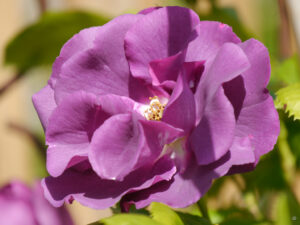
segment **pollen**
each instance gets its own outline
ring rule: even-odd
[[[144,115],[147,120],[151,120],[160,121],[162,119],[164,108],[165,110],[165,104],[162,104],[159,100],[157,96],[154,96],[149,98],[150,102],[149,106],[147,108],[144,112]]]

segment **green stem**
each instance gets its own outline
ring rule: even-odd
[[[206,200],[203,196],[197,203],[199,209],[203,217],[207,219],[210,223],[211,222],[208,212],[206,201]]]

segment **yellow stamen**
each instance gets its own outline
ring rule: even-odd
[[[150,103],[147,109],[145,110],[144,115],[147,120],[151,120],[160,121],[162,119],[163,113],[165,106],[165,105],[160,102],[157,96],[153,96],[155,97],[149,97]]]

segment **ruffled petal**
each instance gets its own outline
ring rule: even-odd
[[[185,62],[183,65],[183,69],[185,74],[186,74],[188,85],[194,94],[202,76],[204,69],[204,65],[205,61],[196,61],[194,62]]]
[[[65,207],[55,208],[45,199],[43,194],[43,190],[39,182],[35,185],[34,189],[34,193],[32,197],[34,214],[38,224],[43,225],[49,225],[47,224],[56,225],[72,225],[74,224],[70,216],[70,215]]]
[[[151,83],[151,78],[149,74],[149,63],[154,60],[163,59],[176,54],[180,51],[186,48],[187,44],[195,37],[196,33],[193,28],[199,24],[199,18],[197,14],[190,9],[179,7],[164,7],[151,12],[146,15],[137,22],[128,32],[125,37],[125,51],[130,67],[131,72],[134,77],[143,78]]]
[[[235,138],[232,145],[230,149],[231,156],[230,159],[230,163],[233,165],[243,165],[248,164],[255,163],[255,160],[254,147],[251,142],[249,137],[242,138],[236,137]]]
[[[167,105],[164,111],[162,121],[166,122],[175,127],[182,129],[187,133],[194,127],[196,122],[196,118],[195,101],[194,96],[188,84],[186,79],[185,74],[182,74],[178,77],[176,85],[174,89]]]
[[[219,22],[211,21],[201,21],[197,28],[198,33],[197,38],[190,42],[187,49],[186,61],[201,61],[205,60],[208,68],[217,54],[219,50],[224,44],[229,42],[234,43],[240,43],[240,40],[233,31],[231,27],[225,24]]]
[[[260,157],[268,152],[273,149],[280,131],[280,127],[278,114],[274,106],[272,97],[268,94],[265,94],[269,96],[263,101],[256,104],[243,107],[238,118],[236,126],[236,136],[242,138],[249,138],[254,149],[255,157],[257,163]]]
[[[149,188],[134,192],[128,194],[122,199],[121,204],[135,204],[137,208],[144,208],[152,202],[160,202],[168,205],[175,208],[183,208],[188,206],[198,201],[208,190],[211,185],[213,179],[218,178],[223,171],[224,170],[228,171],[229,167],[225,168],[219,169],[219,166],[222,166],[228,160],[227,156],[221,159],[213,164],[208,166],[198,166],[195,160],[191,159],[187,168],[184,173],[176,173],[171,181],[163,181],[156,184]]]
[[[45,87],[35,94],[34,94],[32,98],[33,104],[37,112],[41,122],[44,129],[45,130],[46,130],[48,123],[49,118],[51,115],[53,111],[57,106],[55,101],[54,98],[54,92],[50,85],[45,86]]]
[[[233,140],[235,133],[235,126],[236,122],[234,114],[234,110],[230,102],[225,95],[222,87],[218,91],[211,102],[206,106],[204,114],[198,126],[195,128],[190,137],[189,144],[191,148],[194,152],[199,165],[206,165],[218,160],[228,152]]]
[[[73,157],[77,156],[86,157],[91,139],[94,131],[96,129],[110,116],[106,112],[102,111],[95,95],[82,92],[78,92],[67,98],[55,109],[50,118],[46,133],[46,142],[49,147],[47,151],[47,168],[49,173],[53,176],[60,176],[66,167],[67,168],[68,164]]]
[[[152,80],[152,84],[157,86],[162,84],[166,81],[172,81],[176,82],[178,75],[184,61],[185,56],[184,53],[180,52],[175,55],[162,59],[151,61],[149,65],[150,65],[150,73]]]
[[[243,50],[237,45],[232,43],[225,43],[219,50],[211,65],[202,76],[198,86],[196,90],[195,96],[196,102],[196,109],[197,121],[200,121],[204,111],[205,107],[212,99],[220,86],[225,82],[229,81],[233,79],[245,71],[250,67],[249,61]],[[205,68],[207,68],[206,65],[205,63]]]
[[[163,8],[161,7],[151,7],[144,9],[139,12],[138,14],[142,14],[145,15],[150,13],[160,8]]]
[[[58,207],[62,205],[65,201],[68,202],[74,199],[86,206],[97,209],[104,209],[112,206],[121,199],[123,195],[129,192],[147,188],[163,180],[170,180],[175,173],[176,169],[171,160],[166,157],[162,157],[158,162],[153,165],[149,165],[139,169],[126,176],[124,180],[122,181],[105,180],[100,178],[91,170],[83,172],[79,172],[70,168],[63,174],[59,177],[56,178],[50,177],[45,178],[42,182],[46,199],[48,199],[53,206]]]
[[[94,46],[78,54],[76,54],[63,64],[60,70],[60,77],[57,79],[55,87],[55,98],[58,103],[67,95],[79,90],[86,90],[97,95],[110,94],[115,94],[124,96],[128,96],[129,69],[127,59],[126,61],[124,50],[124,37],[128,30],[142,15],[128,15],[130,14],[118,17],[117,18],[106,24],[97,32],[97,36],[94,41]]]
[[[91,148],[89,154],[89,160],[94,170],[101,178],[122,181],[126,175],[130,173],[135,165],[139,156],[142,147],[145,140],[144,139],[140,132],[136,122],[134,122],[131,114],[118,114],[107,119],[95,132],[92,141]]]
[[[265,94],[267,92],[266,88],[270,78],[271,69],[270,60],[269,54],[267,48],[263,44],[258,41],[254,39],[250,39],[238,45],[243,49],[243,50],[247,56],[251,65],[249,69],[245,71],[241,74],[243,78],[245,87],[245,100],[243,105],[246,106],[250,105],[255,104],[264,100],[269,96]]]
[[[137,167],[150,163],[155,162],[159,156],[163,153],[164,146],[173,142],[184,135],[184,130],[176,128],[166,123],[162,122],[155,121],[141,120],[140,122],[142,130],[142,134],[145,138],[145,144],[143,149],[139,157]]]
[[[90,27],[92,28],[87,28],[82,30],[77,34],[74,35],[69,41],[65,43],[60,52],[60,54],[56,59],[53,65],[53,70],[50,78],[49,83],[52,87],[55,85],[56,80],[60,75],[62,65],[71,57],[92,47],[96,36],[99,31],[100,31],[101,27]]]

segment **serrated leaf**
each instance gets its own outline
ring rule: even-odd
[[[158,221],[162,224],[165,225],[210,225],[210,222],[205,219],[201,217],[185,213],[175,211],[169,207],[163,204],[154,202],[155,203],[152,203],[149,210],[154,220]]]
[[[275,106],[280,109],[284,109],[287,113],[288,111],[289,116],[294,116],[294,119],[300,119],[300,83],[295,83],[297,84],[291,85],[289,86],[281,89],[276,93]]]
[[[146,216],[138,214],[118,214],[111,217],[102,219],[97,223],[93,223],[93,225],[135,225],[162,225],[162,224]]]
[[[71,12],[47,13],[36,23],[27,27],[13,38],[8,44],[5,51],[5,63],[15,65],[19,71],[23,72],[34,67],[42,65],[52,64],[55,59],[59,54],[60,50],[64,43],[74,35],[84,28],[101,25],[107,22],[108,20],[98,15],[90,13],[77,11]]]

